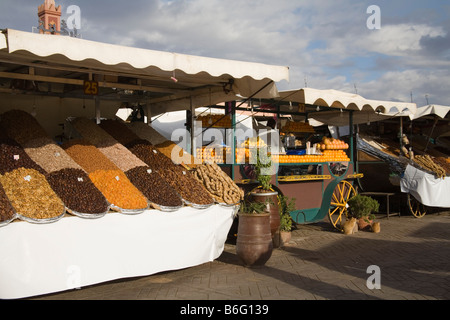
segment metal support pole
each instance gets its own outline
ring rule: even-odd
[[[350,143],[350,159],[353,164],[354,162],[354,136],[353,119],[353,115],[354,111],[350,111],[349,114],[349,123]]]

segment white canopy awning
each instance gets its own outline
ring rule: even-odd
[[[359,95],[335,90],[324,90],[309,88],[304,88],[302,89],[280,92],[280,97],[276,100],[288,101],[306,104],[340,109],[359,110],[371,110],[376,111],[380,114],[389,115],[394,115],[398,113],[402,113],[407,115],[416,111],[416,104],[410,103],[383,101],[366,99]]]
[[[416,113],[409,116],[411,120],[413,120],[429,115],[435,115],[443,119],[450,111],[450,106],[432,105],[427,105],[429,106],[425,106],[418,108]]]
[[[63,84],[82,85],[80,74],[99,77],[100,88],[134,90],[149,92],[146,102],[152,106],[152,115],[168,111],[189,109],[190,105],[198,107],[225,101],[235,100],[237,95],[259,98],[273,98],[279,96],[275,83],[284,80],[289,80],[289,68],[284,66],[276,66],[257,63],[219,59],[142,49],[96,42],[64,36],[38,34],[7,29],[0,38],[0,78],[56,82],[60,79]],[[33,72],[13,74],[5,64],[21,65],[33,68]],[[129,81],[114,81],[109,79],[117,75]]]
[[[282,91],[279,98],[275,98],[275,100],[329,108],[338,109],[318,112],[310,115],[308,117],[321,123],[336,126],[344,126],[348,125],[348,117],[344,117],[340,110],[353,110],[358,112],[354,113],[353,120],[354,124],[366,123],[384,120],[398,116],[408,116],[415,113],[417,108],[416,104],[412,103],[396,102],[373,100],[366,99],[359,95],[335,90],[322,90],[310,88],[297,89],[299,90]]]

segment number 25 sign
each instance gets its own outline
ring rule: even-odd
[[[84,81],[84,94],[87,95],[98,95],[99,93],[99,87],[98,82],[94,81]]]

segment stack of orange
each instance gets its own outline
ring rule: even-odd
[[[275,155],[271,158],[274,162],[283,163],[311,163],[332,162],[341,162],[350,161],[346,153],[342,150],[324,150],[323,155]]]
[[[343,141],[338,139],[324,137],[321,144],[319,144],[321,150],[345,150],[349,148],[349,145]]]
[[[224,147],[222,153],[218,152],[215,148],[209,147],[205,147],[201,148],[197,148],[197,159],[201,159],[202,162],[212,162],[220,164],[226,163],[227,159],[228,158],[226,157],[231,155],[231,148],[229,147]]]

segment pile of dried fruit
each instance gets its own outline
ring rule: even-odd
[[[188,172],[179,167],[168,169],[164,169],[157,172],[181,195],[183,199],[193,204],[202,205],[209,205],[214,203],[214,199],[211,197],[202,184],[198,181]]]
[[[147,140],[148,141],[153,145],[158,145],[163,143],[167,141],[167,139],[149,125],[142,122],[134,122],[126,125],[141,139]]]
[[[11,221],[15,216],[15,212],[2,186],[0,184],[0,224]]]
[[[184,164],[188,165],[191,167],[195,166],[195,158],[179,146],[171,141],[167,141],[162,143],[155,146],[157,149],[159,151],[166,156],[171,159],[174,163],[179,164],[183,163]]]
[[[445,171],[447,176],[450,176],[450,158],[448,157],[444,157],[440,156],[442,157],[437,157],[433,158],[434,162],[442,167]]]
[[[4,113],[0,116],[0,126],[3,127],[8,136],[22,145],[27,142],[34,139],[46,137],[48,136],[44,129],[40,125],[36,119],[29,113],[21,110],[11,110]]]
[[[414,157],[414,162],[423,168],[427,170],[431,171],[439,178],[443,178],[446,176],[446,172],[444,168],[443,168],[438,164],[434,162],[432,158],[428,155],[418,155]]]
[[[83,170],[79,169],[66,168],[58,171],[55,171],[47,175],[47,179],[51,187],[62,200],[68,209],[70,211],[85,214],[98,214],[107,212],[109,209],[109,204],[104,196],[95,186],[88,176]]]
[[[34,162],[17,142],[8,138],[4,138],[0,140],[0,174],[4,174],[12,171],[19,168],[24,168],[33,169],[43,174],[47,173],[41,167]]]
[[[119,168],[112,163],[109,159],[94,146],[86,140],[82,139],[76,139],[64,143],[62,147],[68,155],[88,173],[91,173],[98,170],[118,170]]]
[[[113,163],[121,170],[125,172],[133,168],[141,166],[145,166],[145,163],[138,159],[134,154],[105,131],[97,124],[85,118],[77,118],[71,121],[72,125],[82,137],[91,143]]]
[[[206,189],[217,202],[221,203],[230,204],[228,205],[239,203],[244,197],[244,191],[239,188],[234,182],[218,165],[214,163],[215,164],[204,164],[196,168],[193,172],[194,177],[204,185]]]
[[[152,203],[158,206],[173,207],[179,207],[183,205],[182,200],[180,196],[173,187],[168,184],[160,175],[149,167],[137,167],[126,172],[126,175],[129,179],[144,195]]]
[[[79,117],[71,120],[70,124],[81,136],[92,144],[97,147],[100,143],[113,144],[117,141],[114,139],[97,125],[96,123],[88,119],[83,117]]]
[[[0,181],[13,207],[17,213],[27,218],[39,220],[44,219],[52,219],[60,216],[66,211],[63,203],[50,186],[44,175],[33,169],[19,168],[0,176]]]
[[[117,207],[128,210],[140,210],[148,207],[148,201],[145,197],[131,182],[127,177],[124,172],[115,165],[98,149],[85,140],[72,140],[61,145],[66,151],[89,175],[89,177],[94,184],[102,193],[108,201],[110,203]]]
[[[117,120],[113,120],[107,119],[109,120],[103,120],[99,125],[102,129],[110,135],[121,144],[125,145],[140,138],[124,123]]]
[[[129,210],[137,210],[146,209],[148,206],[148,201],[139,190],[135,187],[121,170],[99,170],[89,174],[90,178],[95,185],[103,194],[111,204],[119,208]]]
[[[174,168],[177,166],[171,161],[172,160],[160,152],[154,147],[146,140],[143,140],[139,139],[141,140],[136,140],[130,143],[126,146],[135,156],[141,160],[148,166],[152,169],[157,171],[158,170]]]

